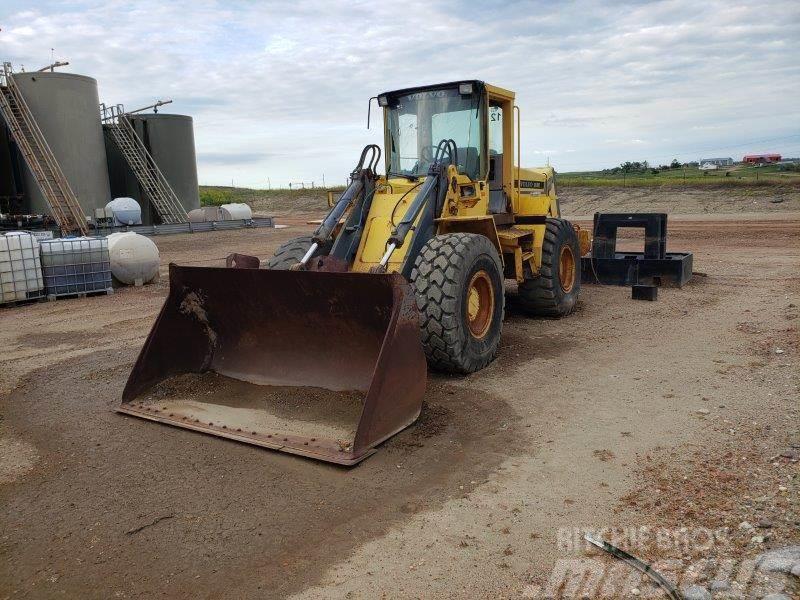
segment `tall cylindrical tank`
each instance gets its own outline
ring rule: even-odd
[[[21,199],[21,194],[23,190],[19,165],[19,155],[12,141],[6,125],[0,117],[0,213],[19,214],[25,212],[25,207]]]
[[[100,118],[97,83],[95,79],[77,74],[54,72],[25,72],[14,74],[14,79],[45,138],[86,215],[93,216],[95,208],[103,208],[111,200],[104,140]],[[28,210],[32,213],[48,213],[47,204],[32,174],[25,166],[25,190],[29,200]]]
[[[4,121],[0,117],[0,198],[9,197],[16,192],[14,183],[11,159],[11,146],[8,131]],[[0,205],[0,212],[5,212],[1,203]]]
[[[159,113],[157,114],[139,114],[131,115],[131,121],[138,135],[152,156],[187,212],[200,207],[193,125],[192,117],[183,115]],[[143,198],[135,177],[125,163],[123,157],[107,142],[112,191],[115,196],[128,196],[137,199],[141,205],[143,222],[148,224],[155,222],[155,215],[149,200]]]

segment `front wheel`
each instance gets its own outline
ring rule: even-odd
[[[495,357],[501,334],[505,300],[501,261],[495,246],[483,235],[464,233],[436,235],[427,242],[416,259],[411,275],[411,282],[414,287],[420,316],[421,337],[429,365],[436,370],[455,373],[471,373],[482,369]]]
[[[574,310],[580,290],[580,265],[581,257],[579,240],[574,228],[566,219],[547,218],[542,248],[541,267],[537,275],[526,279],[519,286],[519,299],[522,306],[533,314],[550,317],[564,317]]]
[[[293,266],[299,263],[313,244],[313,237],[309,235],[294,238],[283,244],[278,248],[268,262],[267,269],[272,270],[288,270]],[[330,243],[325,246],[318,249],[313,256],[325,255],[329,251]]]

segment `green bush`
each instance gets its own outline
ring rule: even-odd
[[[233,202],[234,197],[232,192],[228,190],[214,189],[202,189],[200,192],[200,202],[202,206],[219,206]]]

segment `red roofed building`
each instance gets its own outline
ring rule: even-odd
[[[778,162],[782,159],[780,154],[756,154],[754,155],[745,155],[743,158],[743,163],[756,164],[773,163]]]

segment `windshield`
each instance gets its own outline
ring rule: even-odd
[[[462,95],[456,86],[452,88],[416,92],[392,98],[387,111],[387,121],[388,169],[391,174],[418,176],[425,176],[436,152],[436,148],[441,140],[453,139],[457,147],[458,171],[469,176],[473,180],[481,179],[481,133],[478,94]]]

